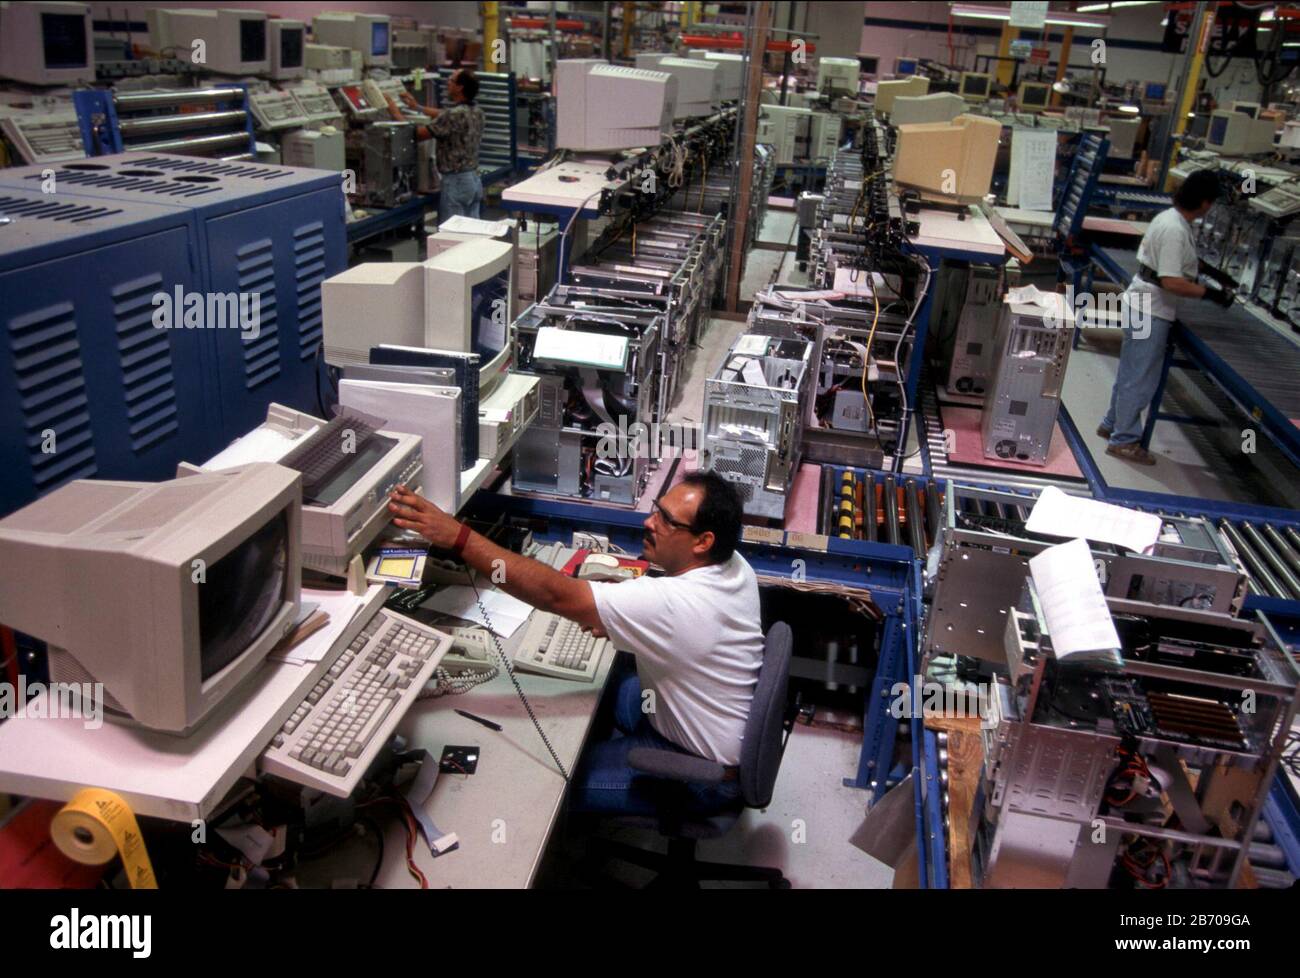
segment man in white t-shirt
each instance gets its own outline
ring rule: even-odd
[[[1119,365],[1108,411],[1096,434],[1108,439],[1107,454],[1144,465],[1155,465],[1155,457],[1139,444],[1143,429],[1141,413],[1152,401],[1160,379],[1170,329],[1177,315],[1176,298],[1208,299],[1226,308],[1232,304],[1233,294],[1217,286],[1197,282],[1199,264],[1191,223],[1207,213],[1221,192],[1216,170],[1199,170],[1189,175],[1173,196],[1174,206],[1160,213],[1149,226],[1138,247],[1139,268],[1123,296],[1125,311],[1124,336]]]
[[[595,583],[570,578],[539,562],[500,548],[403,486],[395,492],[390,506],[396,526],[414,529],[437,547],[457,553],[471,568],[500,580],[499,588],[537,608],[574,620],[635,657],[634,669],[624,660],[614,665],[601,715],[574,781],[570,805],[577,810],[653,814],[659,803],[654,779],[639,776],[626,764],[629,750],[644,746],[690,753],[724,764],[728,773],[722,784],[692,786],[674,796],[687,808],[705,810],[739,798],[738,769],[745,727],[763,655],[758,587],[753,570],[735,548],[740,535],[742,506],[734,487],[714,473],[692,473],[653,504],[643,540],[645,558],[663,568],[667,576],[646,576],[619,583]]]

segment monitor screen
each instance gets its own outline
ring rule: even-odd
[[[1145,84],[1145,98],[1149,100],[1161,100],[1165,98],[1166,86],[1162,83],[1150,82]]]
[[[240,61],[245,63],[263,61],[267,59],[266,48],[266,21],[257,19],[242,19],[240,23]]]
[[[976,76],[972,75],[963,79],[961,93],[962,95],[979,96],[984,96],[988,94],[989,80],[987,76]]]
[[[304,46],[304,31],[297,29],[280,31],[280,68],[298,68],[303,66]]]
[[[878,73],[878,57],[872,56],[859,56],[860,73],[873,75]]]
[[[1022,105],[1029,107],[1043,107],[1047,105],[1050,89],[1046,86],[1032,85],[1025,88],[1022,99]]]
[[[265,630],[284,607],[286,578],[288,574],[289,514],[282,510],[260,529],[206,570],[206,576],[198,586],[201,680],[206,681],[236,660]]]
[[[486,365],[506,347],[509,318],[510,269],[506,268],[490,278],[472,287],[470,305],[472,352],[478,353]]]
[[[371,55],[376,56],[385,56],[389,54],[389,22],[379,21],[372,24],[372,32]]]
[[[900,75],[911,75],[916,73],[917,69],[917,61],[914,59],[905,59],[901,58],[896,60],[895,74]]]
[[[1259,106],[1255,105],[1240,105],[1234,107],[1234,111],[1248,116],[1253,119],[1257,119],[1258,116]]]
[[[87,67],[85,17],[80,14],[66,14],[42,13],[41,18],[45,68],[50,69],[64,69],[83,68]]]
[[[1225,142],[1229,120],[1227,116],[1217,116],[1212,119],[1209,133],[1208,142],[1217,145],[1221,145]]]

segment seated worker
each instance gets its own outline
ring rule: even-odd
[[[441,178],[439,206],[439,224],[457,215],[479,218],[483,189],[478,169],[480,145],[485,123],[484,113],[475,100],[479,90],[479,81],[470,68],[461,68],[452,74],[447,81],[447,96],[452,105],[446,109],[421,106],[409,92],[403,92],[402,99],[413,110],[421,112],[433,121],[428,125],[416,127],[416,140],[437,139],[435,163]],[[389,114],[397,122],[407,121],[402,112],[390,96],[387,100]]]
[[[537,608],[572,620],[635,657],[635,669],[616,663],[595,733],[608,726],[610,735],[589,742],[573,782],[572,809],[591,812],[649,814],[656,812],[654,779],[637,774],[627,763],[628,751],[640,746],[692,753],[728,767],[728,778],[718,785],[691,785],[689,807],[740,798],[736,769],[763,653],[759,597],[754,571],[735,549],[740,534],[742,507],[734,487],[714,473],[692,473],[658,500],[644,523],[644,557],[666,570],[666,577],[645,576],[617,583],[581,581],[493,544],[423,498],[399,486],[389,504],[396,526],[416,531],[437,548],[454,552],[472,568],[489,578],[498,567],[499,588]]]

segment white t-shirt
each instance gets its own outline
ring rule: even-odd
[[[1190,223],[1173,207],[1162,212],[1152,220],[1138,247],[1138,259],[1144,265],[1157,271],[1159,277],[1178,277],[1196,281],[1199,267],[1194,237]],[[1126,291],[1129,296],[1146,293],[1151,295],[1151,314],[1156,317],[1173,321],[1177,316],[1176,295],[1138,275],[1134,275]]]
[[[654,690],[654,710],[647,715],[655,731],[694,754],[728,765],[737,765],[764,649],[757,582],[752,568],[738,552],[726,561],[670,577],[642,577],[618,583],[594,582],[590,585],[602,625],[616,648],[635,654],[642,690]]]

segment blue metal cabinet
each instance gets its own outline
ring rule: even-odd
[[[212,331],[224,432],[232,439],[265,421],[267,404],[274,402],[317,413],[317,380],[324,363],[318,355],[322,334],[320,283],[346,266],[346,241],[342,233],[330,235],[320,215],[336,190],[308,195],[287,215],[284,207],[265,205],[208,220],[205,229],[210,261],[211,287],[214,292],[256,292],[260,294],[260,328],[256,338],[246,338],[242,332],[231,329]]]
[[[159,479],[171,477],[181,454],[214,451],[202,347],[181,331],[154,329],[152,297],[167,283],[197,289],[198,271],[188,227],[172,211],[138,206],[120,210],[56,202],[35,193],[0,191],[0,214],[10,222],[0,226],[0,497],[0,513],[6,513],[74,478]]]
[[[0,459],[9,464],[0,476],[0,516],[73,477],[169,478],[179,461],[201,461],[263,421],[270,402],[317,412],[317,387],[323,365],[317,353],[322,333],[320,282],[345,268],[347,251],[344,199],[338,173],[157,154],[129,153],[51,167],[24,167],[0,171],[0,255],[0,313],[8,342],[0,364]],[[259,293],[261,318],[256,338],[236,328],[154,330],[150,316],[156,293],[174,295],[177,288],[188,294]],[[60,449],[52,460],[41,449],[51,416]]]

